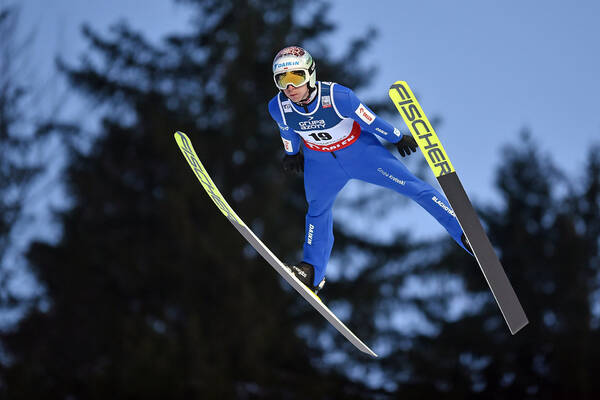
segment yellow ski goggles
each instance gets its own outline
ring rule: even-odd
[[[274,75],[274,79],[277,87],[282,90],[286,89],[289,84],[295,87],[299,87],[303,85],[309,81],[310,76],[306,70],[293,70],[280,73]]]

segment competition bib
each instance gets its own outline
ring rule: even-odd
[[[302,138],[307,148],[318,151],[329,152],[342,149],[354,143],[358,138],[361,132],[360,125],[352,119],[347,118],[341,120],[338,124],[330,128],[326,129],[324,125],[319,127],[323,129],[316,129],[305,131],[296,131]],[[325,121],[317,121],[319,124]]]

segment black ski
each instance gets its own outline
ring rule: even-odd
[[[509,328],[513,335],[528,324],[528,319],[490,242],[454,168],[435,132],[407,83],[403,81],[397,81],[390,87],[389,95],[419,146],[448,200],[472,248],[475,257]]]

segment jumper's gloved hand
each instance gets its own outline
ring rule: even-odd
[[[286,155],[282,161],[283,167],[284,172],[289,175],[301,174],[304,169],[304,159],[303,154],[299,152],[294,155]]]
[[[407,156],[411,154],[411,152],[416,152],[418,146],[414,138],[410,134],[406,134],[402,136],[400,141],[396,143],[399,154],[403,157]]]

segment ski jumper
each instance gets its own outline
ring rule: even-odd
[[[389,188],[414,200],[437,220],[460,246],[464,248],[461,239],[462,230],[446,198],[429,184],[417,178],[396,158],[386,149],[374,135],[396,144],[401,138],[402,133],[374,113],[358,99],[352,90],[335,83],[317,82],[317,95],[311,103],[304,107],[294,104],[281,92],[269,102],[269,112],[278,125],[286,154],[296,155],[302,146],[304,155],[304,182],[306,199],[308,203],[303,251],[303,261],[314,266],[314,285],[323,279],[334,242],[332,208],[336,196],[350,179],[357,179]]]

